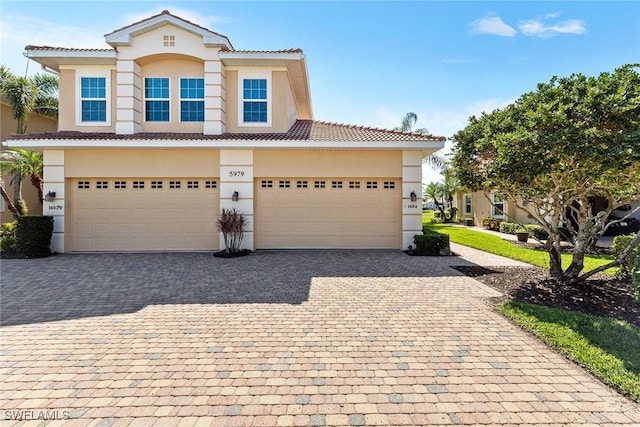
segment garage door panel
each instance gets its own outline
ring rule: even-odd
[[[257,179],[255,184],[254,237],[257,249],[276,248],[399,248],[401,239],[402,200],[400,190],[401,182],[399,178],[379,178],[359,179],[360,188],[349,188],[350,182],[354,182],[353,178],[326,178],[316,179],[308,177],[280,179],[276,177]],[[279,188],[279,181],[290,181],[290,188]],[[272,188],[263,187],[261,183],[270,180],[274,183]],[[366,188],[367,181],[377,182],[377,188]],[[298,188],[298,181],[307,181],[307,188]],[[394,182],[393,188],[384,188],[384,182]],[[324,188],[319,187],[323,180]]]
[[[147,178],[143,179],[129,178],[106,179],[102,178],[85,178],[71,181],[72,190],[72,236],[75,251],[182,250],[217,250],[219,245],[219,238],[215,223],[218,213],[219,201],[218,189],[204,188],[206,180],[218,180],[214,178],[165,178],[159,179]],[[172,180],[174,188],[169,188]],[[97,188],[106,185],[107,189]],[[118,180],[120,188],[115,187]]]

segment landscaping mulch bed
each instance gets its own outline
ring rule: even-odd
[[[564,285],[550,278],[546,270],[535,267],[501,267],[455,266],[456,270],[479,281],[505,295],[496,301],[512,300],[570,310],[626,321],[640,328],[640,302],[634,299],[631,284],[621,281],[615,277],[603,274],[597,274],[584,283],[575,285]]]

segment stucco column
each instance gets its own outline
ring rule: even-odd
[[[413,237],[417,234],[422,234],[422,151],[403,151],[403,157],[402,207],[402,250],[406,250],[409,245],[415,246]],[[416,201],[411,201],[411,194],[413,191],[416,195]]]
[[[64,240],[65,189],[64,150],[43,150],[43,174],[44,178],[43,191],[44,195],[55,193],[54,201],[43,201],[43,215],[53,216],[54,220],[54,226],[50,249],[54,252],[65,253]]]
[[[248,223],[240,249],[254,249],[253,235],[254,191],[253,181],[254,177],[253,168],[253,150],[220,150],[220,209],[224,208],[229,209],[235,208],[246,216]],[[224,242],[222,234],[220,232],[220,250],[224,249]],[[238,200],[233,202],[233,193],[238,191]]]
[[[117,96],[116,107],[116,134],[133,134],[141,131],[142,113],[142,83],[140,66],[134,60],[118,60],[117,65],[117,83],[116,92]]]
[[[225,79],[221,60],[212,60],[204,62],[204,68],[205,100],[204,135],[218,135],[225,132]]]

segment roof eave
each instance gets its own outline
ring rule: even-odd
[[[76,139],[38,139],[32,140],[24,139],[3,141],[4,146],[41,150],[46,149],[63,149],[86,148],[136,149],[143,148],[156,149],[160,148],[165,149],[226,148],[261,149],[321,149],[344,150],[404,150],[421,151],[427,155],[444,147],[444,143],[437,141],[333,141],[279,140],[218,139],[197,139],[168,141],[164,139],[106,139],[102,140]]]
[[[48,50],[44,49],[39,49],[37,50],[27,50],[23,52],[23,55],[28,58],[36,60],[38,58],[93,58],[116,59],[118,53],[114,50],[64,50],[52,49]]]

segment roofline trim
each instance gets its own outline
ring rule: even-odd
[[[202,36],[204,44],[210,47],[220,46],[230,50],[235,50],[227,37],[172,14],[165,10],[158,14],[119,29],[105,35],[105,40],[109,45],[114,46],[123,45],[127,46],[131,45],[131,37],[137,33],[142,31],[146,28],[166,22],[177,26],[195,34]]]
[[[249,52],[228,51],[224,52],[220,52],[219,56],[221,60],[230,59],[245,59],[258,60],[262,59],[273,60],[301,60],[305,58],[304,54],[301,52]]]
[[[50,50],[40,49],[34,50],[28,49],[23,52],[23,55],[28,58],[63,58],[70,57],[79,58],[77,57],[88,58],[117,59],[117,52],[114,50],[61,50],[54,48]]]
[[[22,139],[3,141],[4,146],[33,149],[102,148],[125,149],[130,148],[171,149],[208,148],[231,149],[348,149],[365,150],[380,149],[385,150],[396,149],[422,151],[430,149],[437,150],[444,148],[444,142],[436,141],[315,141],[311,142],[296,140],[181,140],[170,141],[161,139],[154,140],[148,139],[116,139],[94,140],[70,139],[43,139],[31,140]]]

